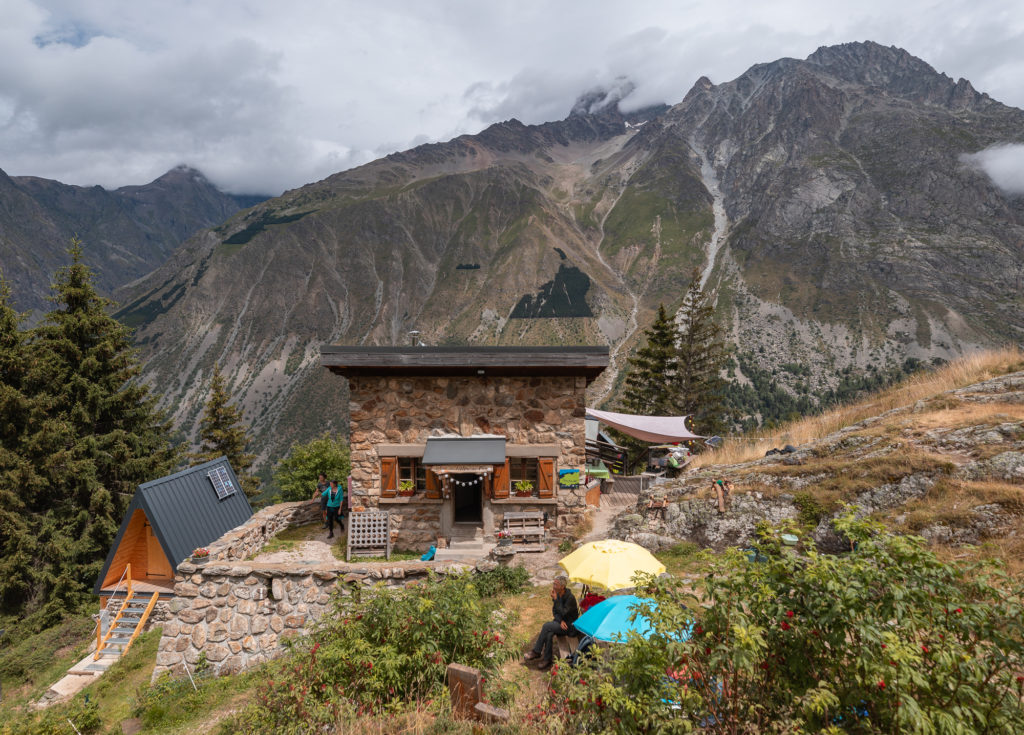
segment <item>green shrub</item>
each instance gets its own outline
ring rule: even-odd
[[[750,563],[735,549],[719,557],[697,584],[698,602],[675,580],[648,580],[656,607],[647,611],[655,632],[647,639],[636,637],[575,670],[556,672],[549,708],[541,714],[549,727],[568,714],[578,731],[670,733],[700,729],[716,733],[807,732],[858,733],[1024,733],[1024,631],[1022,625],[1024,586],[990,563],[962,566],[945,564],[928,550],[923,539],[887,534],[876,524],[846,516],[835,524],[858,548],[843,556],[769,554],[764,563]],[[678,633],[692,626],[692,636],[684,641]]]
[[[793,501],[798,510],[798,519],[801,525],[812,529],[817,526],[820,521],[830,513],[829,509],[819,502],[814,496],[805,491],[794,494]]]
[[[281,501],[298,501],[311,499],[316,488],[319,474],[324,472],[327,480],[338,480],[343,486],[349,473],[350,459],[348,446],[342,439],[332,437],[328,432],[304,444],[293,444],[288,455],[275,466],[273,478],[281,489]]]
[[[571,552],[573,549],[574,543],[571,538],[565,538],[559,543],[558,547],[558,551],[563,554]]]
[[[478,668],[489,674],[516,653],[507,641],[512,617],[497,608],[497,602],[483,599],[478,586],[483,575],[450,575],[418,585],[395,590],[379,586],[352,596],[336,596],[330,612],[323,617],[316,631],[297,645],[255,693],[255,704],[222,725],[222,732],[256,732],[313,731],[330,726],[348,716],[400,711],[413,701],[428,707],[442,693],[447,665],[454,662]],[[512,570],[490,575],[487,584],[496,587],[514,583],[521,573]]]
[[[472,582],[480,596],[486,598],[502,594],[514,594],[520,592],[529,581],[530,577],[529,571],[525,568],[520,566],[515,567],[499,566],[493,570],[478,574],[472,578]]]

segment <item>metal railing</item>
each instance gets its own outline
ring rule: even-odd
[[[123,582],[127,579],[125,600],[111,622],[109,611],[105,608],[101,610],[97,623],[96,635],[97,643],[94,660],[98,660],[112,631],[122,616],[133,594],[131,571],[131,564],[128,563],[113,591],[108,601],[108,606],[115,598]],[[105,634],[103,629],[105,621],[109,621]]]

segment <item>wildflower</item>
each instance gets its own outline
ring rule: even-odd
[[[921,647],[923,652],[926,653],[930,652],[929,651],[929,649],[927,645],[922,645]]]
[[[958,608],[960,607],[956,608],[954,612],[957,614],[961,614],[962,612],[962,608]]]
[[[794,617],[794,613],[791,609],[786,612],[786,616],[790,618]]]
[[[785,631],[790,629],[791,627],[787,622],[783,621],[780,624],[781,628]]]
[[[884,680],[878,682],[878,686],[880,689],[884,689],[886,685],[885,681]]]

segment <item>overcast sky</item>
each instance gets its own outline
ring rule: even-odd
[[[928,0],[647,2],[643,0],[507,0],[392,0],[388,2],[329,0],[172,0],[0,0],[0,168],[12,175],[36,175],[73,184],[115,186],[146,183],[177,164],[192,164],[224,189],[238,193],[278,193],[417,143],[447,139],[513,116],[530,124],[564,117],[581,92],[625,74],[638,85],[630,103],[678,102],[702,74],[716,83],[731,80],[751,65],[787,56],[804,58],[821,45],[866,40],[902,47],[954,78],[964,77],[1001,102],[1024,108],[1024,8],[1019,0]]]

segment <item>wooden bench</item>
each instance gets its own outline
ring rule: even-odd
[[[504,517],[504,529],[514,541],[534,541],[542,544],[545,536],[544,519],[544,513],[540,511],[528,511],[526,512],[505,512]]]

